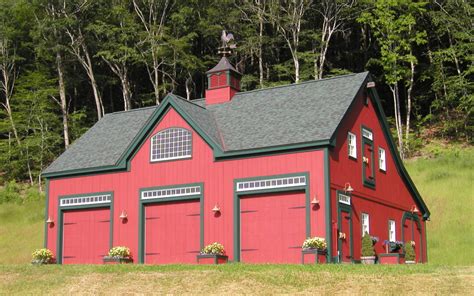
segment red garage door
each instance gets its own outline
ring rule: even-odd
[[[188,201],[168,203],[158,203],[145,206],[145,263],[150,264],[189,263],[196,263],[196,256],[200,250],[200,206],[199,199],[195,201]]]
[[[306,236],[305,219],[305,194],[300,192],[292,193],[284,193],[246,196],[241,198],[240,204],[241,214],[240,220],[241,224],[240,228],[241,234],[241,261],[251,263],[301,263],[301,246]]]
[[[110,208],[101,208],[97,209],[89,209],[65,211],[63,215],[63,264],[97,264],[102,263],[103,256],[107,254],[109,249],[110,233]]]

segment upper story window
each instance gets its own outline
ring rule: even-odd
[[[369,214],[366,213],[362,213],[361,216],[362,232],[362,236],[366,234],[364,233],[368,233],[370,234],[369,218]]]
[[[389,241],[396,241],[396,225],[394,220],[389,220],[389,225],[388,223],[389,229]]]
[[[356,138],[355,134],[349,132],[348,135],[348,154],[350,157],[357,158],[357,151]]]
[[[192,149],[192,136],[191,132],[183,128],[169,128],[159,132],[151,138],[151,153],[150,157],[151,161],[158,161],[178,159],[188,158],[191,157]]]
[[[384,149],[379,147],[379,169],[383,171],[386,171],[386,160],[385,151]]]

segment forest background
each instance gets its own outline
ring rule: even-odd
[[[174,0],[0,0],[0,184],[10,182],[27,182],[43,190],[41,171],[98,120],[108,113],[159,104],[169,92],[180,95],[189,100],[203,97],[206,86],[205,72],[217,63],[222,29],[234,35],[238,47],[230,59],[242,75],[242,90],[249,90],[330,77],[343,74],[370,71],[375,81],[402,157],[414,156],[426,138],[436,138],[472,144],[474,97],[473,93],[474,57],[474,9],[468,0],[432,0],[427,2],[410,0],[295,0],[291,1],[261,0]]]

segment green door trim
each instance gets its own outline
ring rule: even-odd
[[[99,208],[109,208],[110,212],[109,249],[113,247],[113,235],[114,195],[114,191],[108,191],[106,192],[98,192],[83,194],[78,194],[59,196],[57,205],[58,207],[58,224],[57,237],[56,260],[57,264],[62,264],[63,260],[63,220],[64,212],[68,212],[70,210],[90,209]],[[78,197],[94,196],[97,195],[111,195],[111,199],[110,203],[94,204],[90,204],[70,206],[60,206],[62,199]]]
[[[263,176],[239,179],[234,179],[233,189],[234,193],[234,229],[233,234],[234,262],[240,262],[241,249],[240,238],[241,240],[240,227],[240,199],[242,196],[284,192],[299,191],[304,191],[305,193],[306,237],[311,236],[311,209],[309,184],[310,184],[309,172],[300,172],[302,173],[297,173],[278,175]],[[306,176],[306,185],[289,187],[284,187],[268,189],[252,190],[237,192],[237,182],[265,180],[275,178],[295,177],[297,176]]]
[[[177,201],[183,201],[194,200],[198,199],[200,204],[200,248],[203,249],[204,247],[204,185],[203,181],[198,183],[192,183],[182,184],[163,186],[140,188],[138,197],[139,203],[138,236],[138,263],[144,264],[145,254],[145,247],[144,243],[145,237],[145,212],[144,210],[146,205],[150,204],[165,203],[171,203]],[[152,198],[143,200],[141,197],[144,191],[155,190],[170,189],[188,187],[195,187],[200,186],[200,193],[198,194],[182,196],[163,198]]]
[[[349,194],[339,190],[336,191],[337,197],[337,201],[336,199],[337,204],[338,222],[338,232],[342,225],[342,212],[345,212],[349,214],[350,219],[349,223],[350,227],[349,233],[350,237],[350,243],[349,241],[350,250],[351,262],[355,263],[354,259],[353,234],[353,228],[352,207],[349,205],[340,203],[339,200],[339,194],[342,194],[347,195],[351,197],[351,205],[352,203],[352,197],[350,193]],[[342,262],[341,257],[342,259],[342,239],[338,237],[338,263]]]

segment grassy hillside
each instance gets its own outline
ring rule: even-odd
[[[407,161],[407,167],[410,174],[431,211],[431,221],[427,223],[428,227],[428,258],[430,263],[452,265],[474,265],[474,253],[471,248],[474,243],[474,221],[471,216],[474,211],[474,149],[455,146],[443,148],[439,145],[426,147],[422,157]],[[42,247],[43,241],[44,200],[30,200],[20,205],[8,203],[0,205],[0,254],[9,254],[0,256],[0,264],[13,264],[29,262],[31,252],[36,248]]]
[[[430,263],[457,265],[474,265],[474,253],[472,249],[474,242],[474,221],[472,217],[474,210],[474,149],[470,147],[452,146],[441,148],[440,144],[426,147],[422,157],[407,161],[406,166],[413,180],[429,208],[431,213],[431,221],[427,222],[428,250],[428,259]]]

